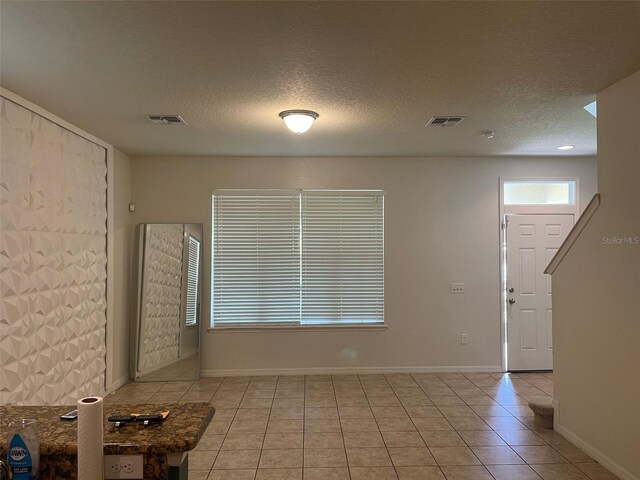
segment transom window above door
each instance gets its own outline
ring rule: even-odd
[[[510,181],[504,180],[504,205],[575,205],[576,201],[576,180],[552,180]]]

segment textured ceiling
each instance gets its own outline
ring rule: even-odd
[[[131,154],[182,155],[433,156],[558,155],[557,146],[566,142],[577,146],[569,155],[595,154],[595,120],[581,108],[600,90],[640,69],[640,2],[390,2],[114,2],[3,1],[0,5],[1,85],[34,102]],[[309,132],[299,138],[287,131],[277,113],[292,108],[314,109],[321,115]],[[154,126],[145,121],[144,114],[181,114],[189,126]],[[467,119],[456,128],[424,127],[432,115],[465,115]],[[479,133],[485,129],[496,131],[495,139],[485,140]]]

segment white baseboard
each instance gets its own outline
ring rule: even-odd
[[[407,367],[319,367],[285,368],[243,369],[205,369],[200,372],[202,377],[245,376],[272,375],[308,375],[331,374],[382,374],[405,373],[497,373],[502,371],[501,365],[488,365],[486,366],[431,366],[427,367],[423,366]]]
[[[558,430],[560,421],[560,413],[559,402],[554,398],[552,398],[552,405],[554,409],[553,416],[553,426],[554,430]]]
[[[621,466],[605,454],[599,450],[583,440],[565,427],[560,424],[559,407],[559,402],[553,400],[554,410],[554,430],[556,431],[572,443],[586,453],[621,480],[640,480],[640,476],[639,478],[625,468]]]
[[[111,385],[107,388],[107,393],[111,393],[115,391],[122,386],[129,382],[130,379],[128,374],[126,374],[118,379]]]

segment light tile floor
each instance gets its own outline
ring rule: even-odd
[[[450,374],[331,375],[204,378],[196,382],[144,383],[125,385],[107,399],[111,402],[153,402],[162,403],[200,401],[211,402],[216,408],[216,414],[198,446],[189,456],[189,478],[193,480],[499,480],[606,480],[617,478],[553,430],[535,429],[527,398],[553,394],[553,374],[509,374],[457,373]]]
[[[189,380],[194,380],[198,378],[199,374],[200,355],[197,353],[164,367],[152,373],[145,375],[141,378],[141,381],[148,382],[171,382]]]

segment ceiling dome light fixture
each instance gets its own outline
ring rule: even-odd
[[[562,145],[556,148],[559,150],[570,150],[575,148],[575,145],[571,145],[567,144],[568,145]]]
[[[279,113],[279,115],[284,121],[286,125],[290,130],[298,135],[300,135],[308,130],[319,116],[319,114],[313,111],[307,110],[287,110]]]

